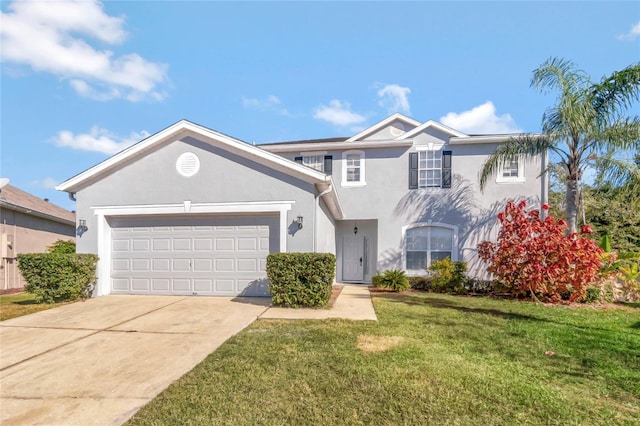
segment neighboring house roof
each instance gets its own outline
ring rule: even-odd
[[[0,190],[0,207],[47,219],[65,224],[75,225],[75,214],[63,208],[21,190],[11,185],[5,185]]]
[[[56,187],[57,190],[73,193],[117,169],[128,162],[142,157],[168,141],[190,136],[232,153],[239,155],[317,186],[320,191],[324,193],[324,199],[335,218],[343,218],[343,212],[335,191],[326,191],[334,186],[332,178],[328,175],[257,147],[187,120],[182,120],[125,149],[93,167],[67,180]]]

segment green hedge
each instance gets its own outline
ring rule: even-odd
[[[18,266],[26,282],[25,291],[34,294],[38,302],[52,303],[62,300],[75,300],[89,297],[92,289],[96,282],[96,273],[97,255],[89,254],[31,253],[31,254],[18,254]]]
[[[336,259],[334,255],[329,253],[272,253],[267,258],[267,274],[269,281],[269,290],[271,294],[273,304],[288,307],[326,307],[331,297],[333,281],[334,281]]]

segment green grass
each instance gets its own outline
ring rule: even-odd
[[[69,302],[63,302],[51,304],[42,303],[40,304],[36,302],[34,295],[25,292],[21,293],[4,295],[0,295],[0,321],[1,321],[53,308],[67,303]]]
[[[167,424],[300,425],[353,424],[400,425],[450,424],[454,425],[573,424],[588,425],[637,424],[640,417],[640,308],[636,305],[621,309],[550,307],[521,302],[417,293],[374,295],[374,304],[379,317],[378,323],[334,320],[320,321],[258,321],[228,341],[134,416],[129,425]],[[358,348],[358,341],[364,336],[381,350],[388,341],[398,344],[378,352],[364,351]]]

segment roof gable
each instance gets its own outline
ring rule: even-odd
[[[400,140],[411,138],[430,128],[433,128],[443,133],[447,134],[451,137],[466,137],[467,135],[463,133],[451,128],[447,126],[432,120],[428,120],[428,121],[418,126],[412,130],[407,132],[398,138]]]
[[[413,128],[420,125],[421,123],[411,118],[399,113],[396,113],[366,129],[357,134],[346,141],[347,142],[359,141],[375,133],[380,131],[386,127],[391,126],[395,121],[400,122],[408,126]]]
[[[182,120],[116,154],[93,167],[67,180],[56,187],[59,191],[74,192],[107,174],[119,168],[130,160],[142,157],[160,147],[167,142],[188,136],[192,136],[204,142],[255,161],[303,180],[314,184],[327,183],[332,179],[323,173],[307,167],[239,140],[186,120]]]

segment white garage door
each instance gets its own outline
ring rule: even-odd
[[[213,216],[120,218],[108,219],[112,230],[111,292],[117,294],[213,295],[226,296],[268,296],[266,277],[266,258],[269,253],[279,250],[278,216]]]

